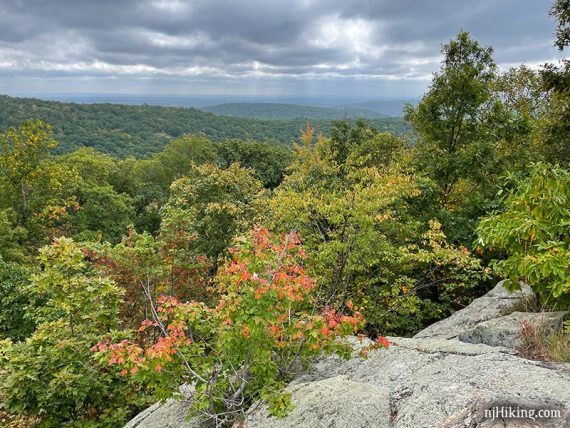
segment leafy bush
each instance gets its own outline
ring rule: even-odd
[[[505,285],[511,289],[520,289],[519,281],[526,281],[539,296],[543,305],[556,306],[566,309],[570,302],[570,172],[557,166],[538,162],[534,167],[529,177],[521,179],[512,178],[512,189],[504,197],[504,210],[493,214],[483,219],[478,228],[479,239],[478,244],[483,248],[502,250],[508,256],[503,260],[495,261],[494,265],[497,270],[509,279]]]
[[[134,413],[149,403],[139,391],[126,383],[117,373],[99,365],[89,349],[102,337],[81,326],[75,327],[73,336],[65,320],[42,323],[31,337],[22,343],[6,344],[0,349],[0,360],[6,360],[0,364],[6,376],[0,375],[2,391],[5,395],[4,408],[12,413],[22,415],[36,415],[41,421],[41,426],[51,427],[68,426],[82,427],[91,426],[117,426],[131,418]]]
[[[17,341],[25,339],[33,332],[35,325],[31,315],[35,299],[31,291],[28,278],[30,274],[30,269],[15,263],[10,263],[4,262],[0,257],[0,309],[0,339],[8,338]]]
[[[316,284],[306,273],[301,263],[305,256],[296,233],[290,233],[279,241],[274,241],[266,229],[256,229],[250,239],[240,240],[231,251],[233,257],[216,276],[217,291],[220,297],[216,307],[194,301],[183,303],[172,297],[162,295],[156,304],[152,302],[152,317],[141,324],[139,341],[124,340],[117,343],[101,342],[94,348],[103,366],[117,365],[122,376],[132,375],[132,381],[153,387],[161,398],[171,396],[182,383],[195,385],[193,414],[216,422],[216,426],[227,425],[240,420],[248,406],[260,396],[268,400],[273,415],[284,415],[291,405],[289,396],[279,392],[293,372],[312,358],[324,352],[338,352],[346,356],[350,354],[350,347],[336,338],[357,332],[363,321],[360,314],[342,315],[330,309],[319,310],[315,305]]]
[[[49,427],[68,426],[115,426],[131,417],[133,413],[148,403],[139,389],[133,389],[117,374],[105,367],[99,366],[89,349],[117,326],[117,311],[122,293],[110,279],[101,278],[91,269],[78,245],[68,238],[61,238],[41,250],[39,260],[43,268],[42,272],[34,275],[32,281],[33,290],[46,299],[46,305],[36,314],[41,323],[29,338],[19,343],[4,340],[0,348],[0,395],[4,396],[3,408],[12,413],[37,416],[41,421],[41,425]]]

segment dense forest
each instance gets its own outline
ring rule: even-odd
[[[217,115],[274,120],[294,119],[303,118],[311,120],[359,119],[357,118],[372,119],[380,119],[386,116],[372,110],[354,107],[320,107],[278,103],[225,103],[200,108],[200,110],[213,113]],[[403,115],[401,110],[392,116],[396,117]]]
[[[282,390],[293,375],[323,353],[351,354],[344,337],[354,335],[373,339],[361,354],[389,345],[386,335],[409,335],[463,307],[503,277],[512,291],[526,280],[539,297],[539,311],[570,308],[570,63],[566,60],[534,70],[524,66],[500,71],[493,60],[493,48],[482,46],[464,31],[443,46],[441,66],[418,105],[407,105],[404,117],[414,133],[414,141],[363,121],[332,121],[325,135],[307,124],[291,148],[248,139],[288,141],[302,122],[271,122],[219,117],[189,109],[103,105],[84,105],[2,98],[2,124],[9,127],[0,138],[0,424],[11,427],[120,426],[152,402],[175,396],[183,383],[194,387],[193,414],[212,426],[235,426],[255,401],[263,398],[276,418],[291,410],[291,397]],[[563,52],[570,40],[568,1],[557,0],[550,13],[558,20],[556,46]],[[570,350],[570,325],[555,345]]]
[[[201,134],[216,142],[232,139],[252,140],[284,145],[288,145],[297,138],[309,121],[312,127],[325,135],[330,135],[330,121],[319,117],[297,117],[287,120],[265,120],[220,116],[192,108],[151,106],[147,105],[140,106],[113,104],[80,104],[0,96],[0,129],[5,130],[28,119],[39,119],[52,125],[53,132],[59,143],[55,151],[57,153],[69,152],[80,147],[90,147],[102,152],[122,158],[131,157],[147,157],[162,150],[169,141],[185,134]],[[410,128],[403,121],[400,117],[374,119],[370,124],[382,131],[394,132],[399,135],[409,132]]]
[[[407,104],[415,104],[418,100],[411,99],[407,101],[401,100],[363,101],[356,103],[347,104],[341,107],[348,109],[359,109],[369,111],[373,111],[383,116],[392,117],[399,117],[403,116],[403,107]]]

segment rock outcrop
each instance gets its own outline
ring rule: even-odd
[[[127,424],[124,428],[133,428],[137,427],[144,428],[194,428],[199,425],[193,420],[188,420],[187,417],[191,403],[193,388],[184,385],[180,388],[180,392],[184,398],[180,400],[171,399],[162,404],[157,403],[140,413]]]
[[[454,313],[449,317],[430,326],[416,334],[414,338],[435,338],[452,339],[457,338],[459,334],[474,327],[482,322],[488,321],[528,307],[532,307],[536,301],[536,297],[529,286],[525,284],[521,284],[521,290],[514,292],[510,292],[503,287],[503,280],[494,288],[483,296],[473,301],[470,305],[463,309]]]
[[[366,361],[356,357],[346,361],[334,356],[319,360],[311,371],[296,379],[288,387],[295,407],[286,418],[278,419],[269,415],[266,408],[259,406],[247,417],[245,427],[411,427],[570,427],[570,364],[545,363],[521,358],[512,347],[518,343],[516,323],[534,315],[513,313],[533,299],[532,291],[524,285],[518,293],[510,294],[500,284],[491,291],[451,317],[427,328],[412,338],[390,338],[391,348],[371,352]],[[183,418],[189,405],[189,400],[177,402],[171,401],[162,406],[154,405],[129,423],[129,428],[180,427],[196,426]],[[557,313],[539,316],[553,327],[558,326],[565,315]],[[557,417],[543,417],[546,410]],[[522,418],[513,418],[517,412]]]
[[[531,326],[539,332],[550,332],[559,330],[568,316],[568,311],[561,311],[559,312],[533,313],[527,312],[515,312],[509,315],[496,318],[479,323],[474,327],[459,334],[458,339],[463,342],[472,343],[481,343],[493,346],[503,346],[513,348],[521,347],[523,344],[521,336],[521,326],[524,322]]]

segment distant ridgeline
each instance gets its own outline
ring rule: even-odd
[[[28,119],[41,119],[53,125],[55,135],[60,144],[57,151],[68,152],[82,146],[92,147],[102,152],[112,154],[118,157],[147,157],[161,150],[170,139],[185,134],[203,134],[214,141],[233,139],[265,141],[274,144],[287,144],[298,139],[299,135],[309,122],[316,131],[328,135],[330,128],[330,119],[304,117],[282,120],[264,120],[242,117],[219,116],[193,108],[125,105],[117,104],[82,104],[42,100],[29,98],[17,98],[0,95],[0,131],[19,124]],[[369,124],[381,131],[389,131],[400,135],[408,133],[410,129],[399,116],[368,120]]]
[[[342,119],[352,119],[363,118],[369,120],[381,119],[388,116],[372,110],[353,107],[320,107],[291,104],[262,102],[258,103],[247,103],[226,103],[204,107],[200,107],[200,110],[212,113],[219,115],[254,118],[268,120],[282,120],[304,118],[329,120]]]
[[[417,104],[417,100],[381,100],[341,105],[336,107],[321,107],[286,103],[264,102],[233,102],[200,107],[200,110],[220,115],[273,120],[280,120],[300,118],[323,119],[329,120],[340,119],[352,119],[363,118],[369,120],[373,120],[391,117],[403,117],[403,108],[406,103]]]

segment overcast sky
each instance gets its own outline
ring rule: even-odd
[[[537,65],[557,58],[556,50],[552,46],[554,22],[547,14],[552,0],[7,0],[0,0],[0,93],[15,94],[51,93],[91,93],[281,95],[373,97],[415,97],[425,90],[431,75],[439,66],[441,45],[464,28],[483,44],[494,46],[496,62],[501,66],[521,64]]]

